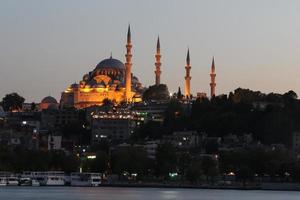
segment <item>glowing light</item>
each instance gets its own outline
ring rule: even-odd
[[[86,157],[89,159],[96,159],[96,155],[91,155]]]
[[[172,178],[178,176],[178,173],[174,172],[176,173],[169,173],[169,176]]]

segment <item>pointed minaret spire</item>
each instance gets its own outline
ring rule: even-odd
[[[160,66],[161,68],[161,63],[160,58],[161,60],[160,48],[160,44],[159,35],[157,41],[156,53],[155,58],[156,58],[155,67],[156,65],[155,76],[155,85],[159,85],[160,83],[160,79],[161,71]]]
[[[212,60],[211,71],[210,75],[211,79],[210,87],[211,93],[211,98],[215,97],[216,93],[215,94],[216,90],[215,92],[216,86],[215,78],[216,76],[215,69],[215,65],[214,56]]]
[[[186,61],[187,65],[190,65],[190,57],[189,48],[188,48]]]
[[[160,40],[158,35],[157,44],[157,52],[160,53]]]
[[[132,60],[132,55],[131,51],[132,47],[131,41],[131,37],[130,24],[128,27],[127,39],[126,50],[125,59],[126,57],[125,70],[125,94],[126,102],[131,102],[132,98],[131,86],[132,84],[131,79],[132,75],[131,73],[132,63],[131,58]]]
[[[190,73],[191,68],[190,61],[190,55],[189,50],[188,48],[186,60],[186,64],[185,69],[186,69],[185,84],[185,98],[190,98],[191,94],[190,93],[190,82],[191,78]]]
[[[131,34],[130,23],[128,26],[127,39],[127,43],[131,43]]]

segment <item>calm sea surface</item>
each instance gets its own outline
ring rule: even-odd
[[[0,187],[0,200],[300,200],[300,192],[280,191],[250,191],[228,190],[217,190],[195,189],[165,189],[143,188],[93,188],[59,187]]]

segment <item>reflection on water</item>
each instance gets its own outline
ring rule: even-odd
[[[113,188],[105,187],[103,188],[63,187],[0,187],[0,200],[73,200],[300,200],[300,192],[282,191],[251,191],[229,190],[218,190],[196,189],[167,189],[145,188]]]

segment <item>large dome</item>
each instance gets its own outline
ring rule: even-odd
[[[41,102],[42,103],[53,104],[57,104],[58,103],[56,99],[54,97],[48,96],[44,98]]]
[[[114,69],[125,70],[125,66],[120,60],[112,58],[111,56],[110,58],[103,60],[96,66],[95,70],[108,69]]]

